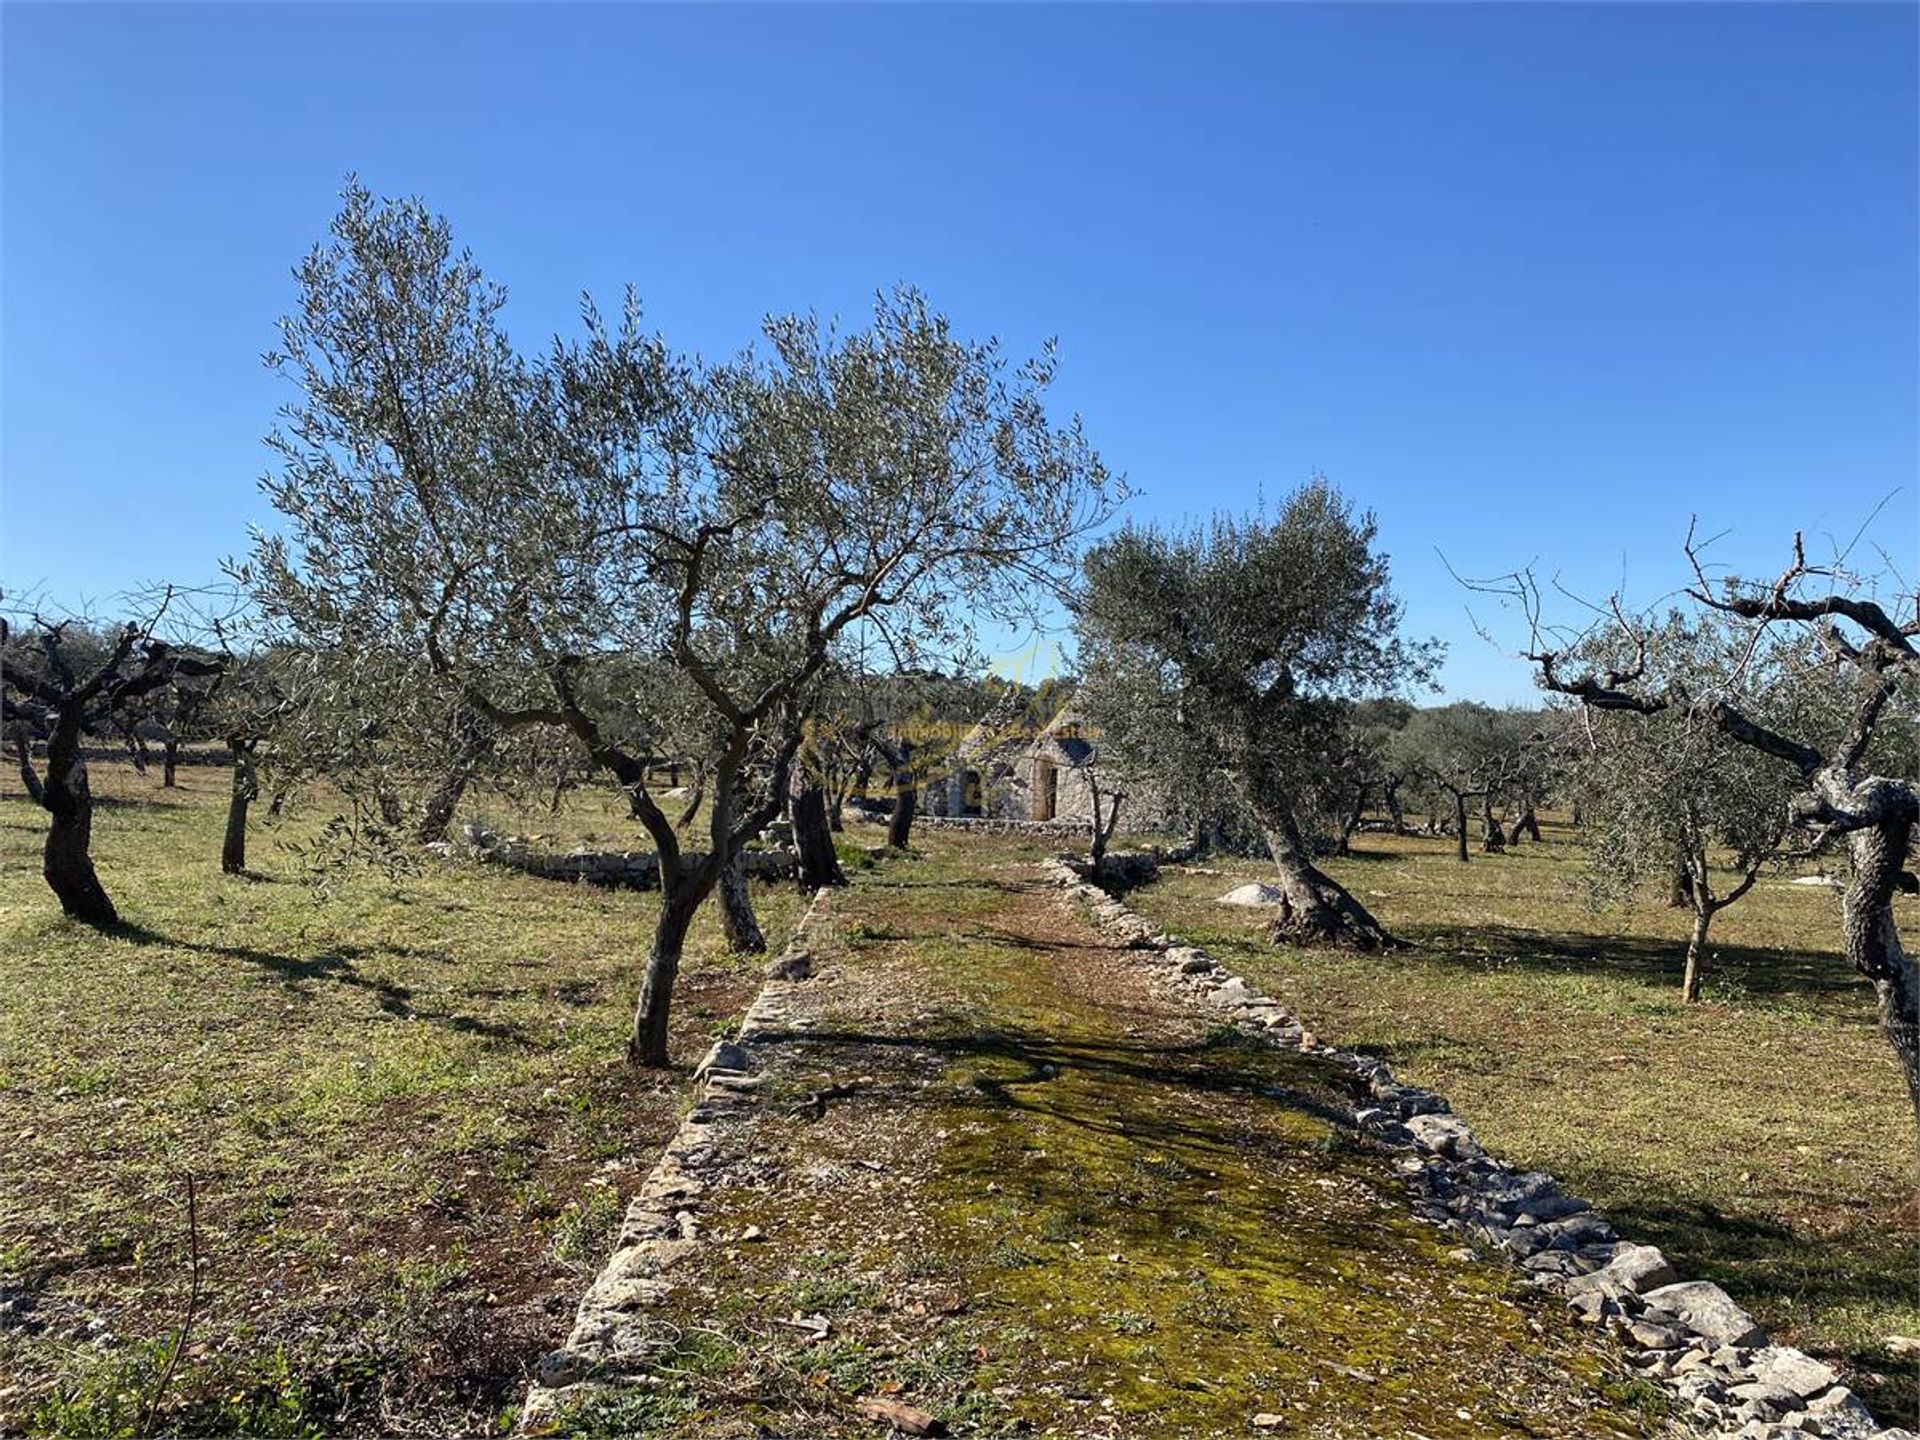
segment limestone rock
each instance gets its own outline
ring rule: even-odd
[[[1689,1281],[1664,1285],[1643,1292],[1643,1298],[1649,1303],[1674,1315],[1692,1332],[1724,1345],[1743,1346],[1763,1344],[1766,1338],[1764,1330],[1717,1285],[1704,1281]]]
[[[1844,1385],[1836,1386],[1809,1402],[1805,1412],[1819,1421],[1821,1434],[1834,1440],[1864,1440],[1879,1433],[1872,1414],[1853,1392]]]
[[[695,1079],[701,1079],[714,1070],[723,1071],[744,1072],[750,1068],[750,1058],[742,1047],[730,1041],[722,1040],[716,1042],[696,1068]]]
[[[1466,1160],[1485,1154],[1465,1122],[1450,1114],[1424,1114],[1410,1117],[1404,1122],[1421,1147],[1450,1159]]]
[[[1617,1250],[1613,1259],[1599,1274],[1628,1291],[1645,1296],[1649,1291],[1677,1283],[1680,1278],[1657,1247],[1623,1243]]]
[[[1833,1369],[1792,1347],[1768,1346],[1755,1352],[1749,1363],[1751,1371],[1757,1381],[1787,1390],[1803,1399],[1818,1395],[1837,1383],[1839,1377]]]
[[[1280,904],[1283,898],[1283,892],[1279,887],[1262,883],[1250,883],[1235,888],[1219,898],[1219,903],[1241,906],[1274,906]]]

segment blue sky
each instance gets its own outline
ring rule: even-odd
[[[1166,521],[1280,495],[1317,469],[1378,514],[1413,630],[1450,640],[1448,691],[1499,700],[1529,695],[1527,670],[1477,638],[1440,554],[1466,575],[1536,563],[1580,592],[1661,595],[1683,578],[1679,544],[1695,511],[1737,569],[1773,571],[1794,528],[1848,537],[1890,491],[1876,537],[1919,571],[1915,8],[1911,6],[968,7],[44,6],[4,5],[4,437],[0,445],[0,581],[78,600],[151,579],[207,579],[268,514],[255,488],[280,387],[259,365],[292,294],[288,268],[322,234],[347,171],[382,193],[423,194],[513,295],[508,321],[526,344],[570,326],[582,288],[611,301],[631,281],[655,325],[689,349],[735,350],[769,309],[860,314],[876,286],[918,283],[966,330],[1027,350],[1052,333],[1063,346],[1058,396],[1141,493],[1135,513]]]

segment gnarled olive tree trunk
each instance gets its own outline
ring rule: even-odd
[[[43,876],[68,916],[99,927],[118,924],[117,911],[100,881],[90,856],[91,824],[93,805],[81,740],[79,718],[63,716],[54,724],[48,747],[48,762],[41,803],[51,816],[43,854]]]
[[[745,851],[735,854],[721,870],[719,882],[724,928],[730,950],[737,954],[757,954],[766,952],[767,943],[752,906],[746,869]]]
[[[662,898],[626,1054],[633,1065],[658,1068],[669,1064],[668,1039],[672,997],[688,934],[700,907],[715,888],[724,865],[711,854],[661,856]]]
[[[28,796],[34,803],[44,805],[44,789],[41,780],[32,763],[32,741],[29,729],[23,723],[13,730],[12,737],[18,752],[18,769],[22,784]]]
[[[815,777],[803,774],[796,780],[792,794],[791,807],[795,844],[799,862],[800,882],[809,893],[825,886],[845,886],[847,879],[840,866],[830,831],[825,789]]]
[[[424,803],[415,837],[423,844],[445,840],[454,811],[483,761],[497,743],[497,730],[476,712],[465,708],[459,718],[460,740],[446,773]],[[559,791],[556,787],[553,809],[557,810]]]
[[[1272,939],[1283,943],[1340,945],[1363,951],[1400,948],[1404,943],[1386,931],[1356,898],[1312,864],[1307,844],[1290,810],[1264,812],[1259,818],[1279,875],[1280,913],[1272,929]]]
[[[1683,861],[1675,864],[1670,890],[1666,903],[1669,909],[1691,908],[1694,901],[1694,883],[1692,871]]]
[[[177,784],[176,775],[180,749],[180,743],[177,738],[170,735],[163,741],[163,788],[176,788]]]
[[[1501,823],[1494,813],[1491,792],[1482,798],[1482,808],[1483,850],[1487,853],[1501,853],[1506,849],[1507,839]]]
[[[1409,833],[1399,792],[1403,782],[1403,777],[1396,775],[1389,775],[1384,783],[1383,790],[1385,807],[1390,815],[1394,834],[1401,835]]]
[[[918,789],[912,765],[912,745],[905,738],[890,746],[876,738],[873,743],[889,766],[893,796],[893,808],[889,822],[887,842],[889,847],[904,850],[908,848],[913,823],[917,810]]]
[[[129,723],[123,727],[122,739],[130,760],[139,775],[144,776],[148,773],[148,747],[133,725]]]
[[[1334,854],[1345,857],[1352,855],[1352,837],[1363,821],[1368,793],[1366,786],[1356,787],[1351,805],[1345,807],[1339,818],[1335,838]]]
[[[1878,824],[1852,832],[1848,840],[1854,875],[1842,902],[1843,939],[1847,956],[1854,968],[1874,985],[1879,1005],[1883,1034],[1895,1054],[1920,1123],[1920,969],[1904,950],[1895,921],[1892,898],[1903,885],[1903,874],[1920,802],[1910,791],[1887,802]]]
[[[239,874],[244,872],[246,865],[247,826],[249,807],[259,793],[254,762],[255,740],[229,737],[228,744],[232,757],[231,790],[221,856],[221,868],[224,873]]]

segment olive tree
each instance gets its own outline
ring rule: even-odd
[[[1334,855],[1350,856],[1353,836],[1359,828],[1370,805],[1377,801],[1393,818],[1396,829],[1402,828],[1398,796],[1405,777],[1396,762],[1395,739],[1411,718],[1413,706],[1395,697],[1380,697],[1343,705],[1338,718],[1338,736],[1331,770],[1318,792],[1316,809]]]
[[[97,927],[118,924],[118,913],[94,866],[90,851],[94,805],[84,750],[86,736],[112,733],[152,695],[176,685],[218,676],[223,664],[222,656],[173,644],[155,634],[167,606],[163,600],[144,618],[95,635],[76,622],[33,618],[19,628],[0,617],[0,713],[6,724],[37,723],[46,733],[46,768],[34,797],[50,817],[43,852],[43,876],[67,915]]]
[[[1437,659],[1437,645],[1400,636],[1401,605],[1388,588],[1387,558],[1376,551],[1374,519],[1356,513],[1328,482],[1317,479],[1292,494],[1272,516],[1216,517],[1206,526],[1181,532],[1129,527],[1090,554],[1076,606],[1077,661],[1085,679],[1080,703],[1120,769],[1155,780],[1171,795],[1203,773],[1215,776],[1219,795],[1260,829],[1278,871],[1282,898],[1275,938],[1374,949],[1398,944],[1355,897],[1314,866],[1302,821],[1302,803],[1330,774],[1338,747],[1342,702],[1426,681]]]
[[[1798,776],[1771,757],[1713,727],[1692,724],[1684,711],[1597,709],[1571,759],[1573,782],[1590,825],[1586,846],[1596,894],[1627,899],[1647,881],[1669,882],[1692,918],[1682,977],[1683,999],[1699,1000],[1705,947],[1716,915],[1745,896],[1787,843]],[[1752,635],[1715,611],[1692,615],[1673,610],[1656,626],[1618,620],[1582,642],[1581,661],[1592,668],[1624,655],[1644,656],[1645,680],[1662,691],[1718,692],[1747,715],[1776,729],[1830,728],[1831,716],[1817,713],[1823,693],[1807,685],[1808,657],[1778,643],[1755,648]],[[1716,860],[1722,861],[1730,880],[1716,880]]]
[[[1535,728],[1535,717],[1527,712],[1498,709],[1471,700],[1417,710],[1393,740],[1395,758],[1449,807],[1458,861],[1469,862],[1468,801],[1480,801],[1483,849],[1493,853],[1505,848],[1506,834],[1494,812],[1495,804],[1514,779]]]
[[[625,790],[659,857],[662,893],[628,1051],[634,1063],[665,1065],[671,997],[690,923],[741,850],[780,810],[815,688],[837,648],[863,629],[881,634],[904,663],[960,647],[977,621],[1029,613],[1037,588],[1072,569],[1082,533],[1104,520],[1119,493],[1075,422],[1055,423],[1044,408],[1052,353],[1014,368],[994,344],[963,341],[917,292],[879,296],[869,327],[849,334],[805,315],[767,320],[763,347],[714,365],[681,356],[641,329],[636,302],[612,325],[586,306],[582,335],[528,356],[511,344],[501,319],[505,296],[453,242],[447,223],[414,201],[380,203],[353,185],[331,235],[297,270],[301,296],[272,361],[298,388],[273,441],[280,461],[265,489],[285,520],[284,534],[260,538],[248,571],[267,613],[316,648],[358,629],[424,658],[440,684],[504,735],[539,726],[564,732]],[[652,762],[682,757],[661,715],[692,707],[705,779],[704,849],[692,849],[646,786]],[[646,686],[598,681],[636,658],[649,662]]]
[[[1749,643],[1730,667],[1710,676],[1662,674],[1630,625],[1626,652],[1597,663],[1582,658],[1580,637],[1553,644],[1539,624],[1538,591],[1522,576],[1518,587],[1534,616],[1535,643],[1528,650],[1544,687],[1572,696],[1592,710],[1672,717],[1686,736],[1711,733],[1781,765],[1795,784],[1789,815],[1814,847],[1844,843],[1852,871],[1841,906],[1841,930],[1847,961],[1875,987],[1883,1033],[1898,1062],[1920,1120],[1920,969],[1902,946],[1893,903],[1895,894],[1917,888],[1908,864],[1920,813],[1920,772],[1915,769],[1912,730],[1920,684],[1920,594],[1901,590],[1885,605],[1869,585],[1835,565],[1810,565],[1797,535],[1792,560],[1774,582],[1710,581],[1690,540],[1696,583],[1688,593],[1698,608],[1745,622]],[[1795,661],[1797,681],[1825,700],[1805,713],[1771,714],[1754,704],[1758,693],[1747,678],[1776,644]]]

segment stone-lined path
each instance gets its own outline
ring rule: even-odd
[[[580,1380],[588,1356],[615,1388],[574,1387],[547,1398],[603,1433],[709,1436],[871,1436],[932,1421],[952,1433],[1127,1437],[1290,1435],[1335,1437],[1628,1436],[1674,1434],[1659,1395],[1565,1310],[1414,1218],[1390,1157],[1357,1135],[1350,1115],[1367,1098],[1333,1065],[1209,1022],[1153,986],[1139,960],[1099,936],[1077,904],[1030,867],[971,875],[924,858],[895,864],[839,896],[805,943],[814,978],[777,987],[781,1021],[752,1035],[700,1122],[685,1180],[631,1232],[616,1305],[588,1350],[549,1369],[553,1382]]]

